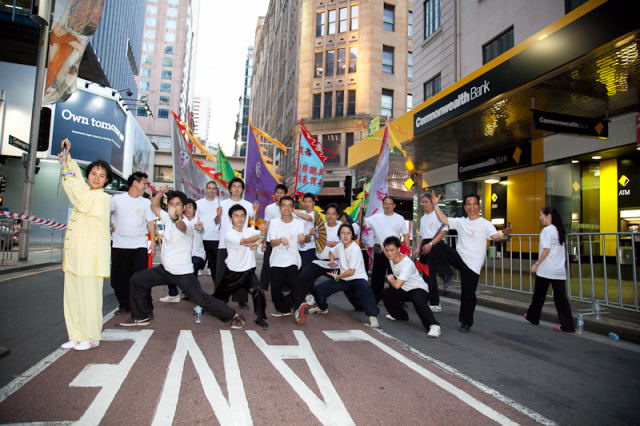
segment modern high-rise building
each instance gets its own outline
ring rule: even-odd
[[[238,120],[240,127],[237,137],[234,155],[244,157],[246,153],[246,147],[250,109],[251,89],[251,83],[253,68],[254,46],[248,47],[247,58],[245,62],[245,69],[243,95],[240,101],[240,109],[238,117]]]
[[[261,35],[256,43],[254,73],[252,82],[251,117],[254,125],[266,131],[291,148],[286,156],[278,155],[274,160],[290,186],[294,184],[297,150],[298,124],[302,118],[307,128],[322,144],[329,156],[321,197],[327,201],[345,201],[345,182],[352,173],[347,167],[347,148],[367,136],[369,123],[374,117],[381,117],[382,124],[403,114],[411,104],[411,41],[409,35],[411,28],[411,2],[407,0],[344,1],[338,2],[321,0],[283,1],[270,2]]]
[[[208,141],[210,121],[211,105],[210,97],[194,96],[192,108],[193,130],[195,136],[206,146]]]
[[[148,0],[146,11],[143,36],[141,65],[138,79],[139,101],[136,106],[138,120],[150,140],[157,148],[153,181],[158,182],[173,182],[171,151],[171,110],[183,120],[193,125],[192,113],[196,40],[199,4],[197,0]]]

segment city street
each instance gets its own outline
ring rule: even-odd
[[[635,424],[639,413],[640,381],[639,346],[590,334],[579,336],[553,332],[548,324],[536,328],[514,315],[479,307],[471,334],[457,332],[457,301],[445,299],[444,312],[437,314],[444,335],[438,340],[427,339],[412,311],[410,323],[392,322],[380,316],[382,330],[372,330],[362,325],[364,314],[350,310],[341,294],[330,299],[330,314],[312,316],[304,326],[296,326],[291,318],[269,318],[270,328],[262,331],[249,320],[244,330],[237,331],[207,315],[201,325],[193,322],[191,303],[167,304],[156,303],[155,318],[151,326],[132,331],[118,326],[119,318],[108,315],[101,347],[87,352],[61,351],[56,347],[66,339],[62,311],[62,271],[51,270],[26,276],[3,277],[0,283],[0,341],[13,352],[0,361],[0,423],[71,422],[114,424],[186,423],[257,424],[528,424]],[[115,300],[107,281],[105,285],[105,312],[112,312]],[[165,294],[165,288],[154,289],[154,300]],[[208,277],[200,277],[205,289],[212,285]],[[241,311],[250,320],[251,311]]]

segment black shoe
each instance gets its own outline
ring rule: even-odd
[[[119,315],[126,314],[130,313],[130,309],[124,308],[119,308],[115,313],[115,315]]]
[[[146,326],[150,324],[151,319],[149,317],[142,319],[137,319],[131,318],[127,321],[122,322],[121,321],[120,326],[127,327],[135,327]]]
[[[249,309],[249,305],[247,303],[243,302],[238,302],[238,306],[242,309]]]
[[[268,329],[269,326],[265,319],[260,319],[255,321],[256,324],[263,329]]]
[[[467,325],[461,324],[459,330],[459,332],[464,333],[469,333],[470,331],[470,325]]]

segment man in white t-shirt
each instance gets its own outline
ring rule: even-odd
[[[230,194],[230,198],[222,201],[218,210],[218,217],[220,217],[220,236],[214,282],[216,287],[222,279],[225,273],[227,253],[225,241],[225,233],[232,228],[232,223],[228,213],[230,208],[235,204],[239,204],[243,206],[247,213],[244,225],[245,228],[249,226],[249,219],[254,217],[254,212],[257,211],[258,203],[257,201],[253,203],[243,199],[243,195],[245,187],[244,181],[238,177],[234,177],[229,182],[228,187]],[[242,309],[248,309],[248,293],[244,288],[240,288],[233,296],[232,300],[237,303]]]
[[[299,249],[301,257],[301,270],[305,268],[316,258],[315,239],[315,223],[314,221],[316,213],[314,208],[315,204],[314,194],[309,193],[305,193],[302,199],[304,210],[305,213],[311,217],[312,221],[304,220],[304,227],[305,239],[303,243],[301,243]]]
[[[461,277],[461,302],[459,314],[460,327],[459,332],[468,333],[473,323],[473,317],[476,304],[476,291],[480,273],[486,257],[486,243],[489,238],[497,243],[507,238],[512,228],[507,228],[500,233],[491,222],[480,216],[480,197],[476,194],[471,194],[464,197],[464,207],[467,217],[463,218],[448,218],[438,206],[441,196],[432,191],[431,200],[440,222],[458,232],[458,239],[455,250],[448,246],[444,246],[447,259],[449,264],[460,271]]]
[[[442,224],[438,218],[428,193],[423,193],[420,198],[420,204],[424,213],[420,220],[420,225],[418,241],[415,256],[423,265],[428,265],[430,276],[424,277],[429,286],[429,304],[432,311],[437,312],[441,312],[437,275],[439,274],[444,277],[444,285],[446,289],[451,283],[453,272],[447,261],[445,252],[443,239],[448,228]]]
[[[429,287],[421,276],[412,260],[407,256],[400,253],[401,242],[396,236],[385,238],[384,245],[385,254],[390,261],[393,274],[387,275],[387,280],[390,286],[383,291],[383,302],[389,314],[387,318],[394,320],[408,321],[409,317],[401,303],[412,302],[417,313],[423,325],[428,332],[427,336],[431,338],[438,338],[441,334],[441,328],[428,305],[428,297]]]
[[[246,210],[241,204],[235,204],[229,210],[228,214],[232,222],[232,228],[225,233],[225,243],[228,255],[226,261],[226,267],[224,276],[214,292],[213,296],[221,300],[226,300],[236,292],[239,288],[243,288],[252,295],[256,324],[264,329],[268,328],[265,312],[266,303],[265,294],[255,273],[256,265],[255,250],[261,242],[260,231],[250,227],[243,227],[246,219]]]
[[[163,238],[163,246],[161,254],[161,264],[153,268],[136,273],[131,279],[131,320],[119,324],[126,327],[146,326],[150,323],[153,313],[151,290],[154,286],[173,284],[180,288],[194,304],[201,306],[205,311],[225,322],[231,321],[231,328],[238,329],[242,328],[245,319],[224,303],[203,291],[193,271],[191,256],[193,236],[193,228],[188,226],[184,221],[183,210],[187,200],[186,195],[179,191],[169,191],[166,185],[152,200],[152,210],[161,220],[165,227]],[[161,209],[160,205],[165,192],[167,199],[167,212]]]
[[[111,253],[111,284],[119,304],[119,308],[116,314],[126,313],[130,312],[129,293],[130,279],[133,274],[148,267],[148,235],[152,235],[150,250],[155,252],[155,216],[151,210],[151,202],[142,196],[148,185],[148,175],[142,172],[135,172],[128,177],[128,192],[114,195],[111,199],[112,246]]]
[[[382,293],[387,274],[391,271],[389,261],[384,254],[383,245],[384,240],[390,236],[395,236],[401,238],[406,246],[410,246],[408,228],[405,219],[400,215],[394,212],[396,205],[395,201],[388,195],[383,200],[383,212],[375,214],[365,219],[364,226],[372,228],[376,244],[371,276],[371,286],[378,303],[382,298]]]
[[[268,227],[270,222],[275,219],[280,218],[279,200],[288,193],[288,187],[282,184],[277,184],[274,190],[273,197],[275,201],[272,203],[267,205],[264,212],[266,225],[265,233],[268,233]],[[265,291],[269,290],[270,284],[270,267],[269,260],[272,249],[270,242],[268,240],[264,243],[263,252],[264,250],[263,262],[260,277],[261,286]]]
[[[299,299],[297,295],[300,290],[298,285],[298,273],[301,263],[300,253],[298,249],[299,245],[304,239],[304,225],[302,220],[293,217],[294,203],[293,197],[285,196],[280,199],[281,217],[270,221],[267,239],[271,243],[272,249],[270,260],[271,295],[275,310],[271,315],[275,317],[291,316],[294,299]],[[291,291],[286,296],[282,293],[285,287]]]
[[[218,199],[219,191],[215,181],[210,181],[206,184],[205,191],[205,198],[196,201],[198,214],[201,219],[204,228],[202,236],[204,249],[206,254],[206,260],[212,280],[215,275],[215,271],[219,241],[220,216],[218,218],[218,207],[220,207],[220,203]]]

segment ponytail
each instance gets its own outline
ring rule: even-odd
[[[542,213],[545,215],[551,215],[551,222],[556,228],[558,233],[559,241],[561,245],[565,244],[566,238],[566,232],[560,215],[558,211],[553,207],[547,206],[542,209]]]

